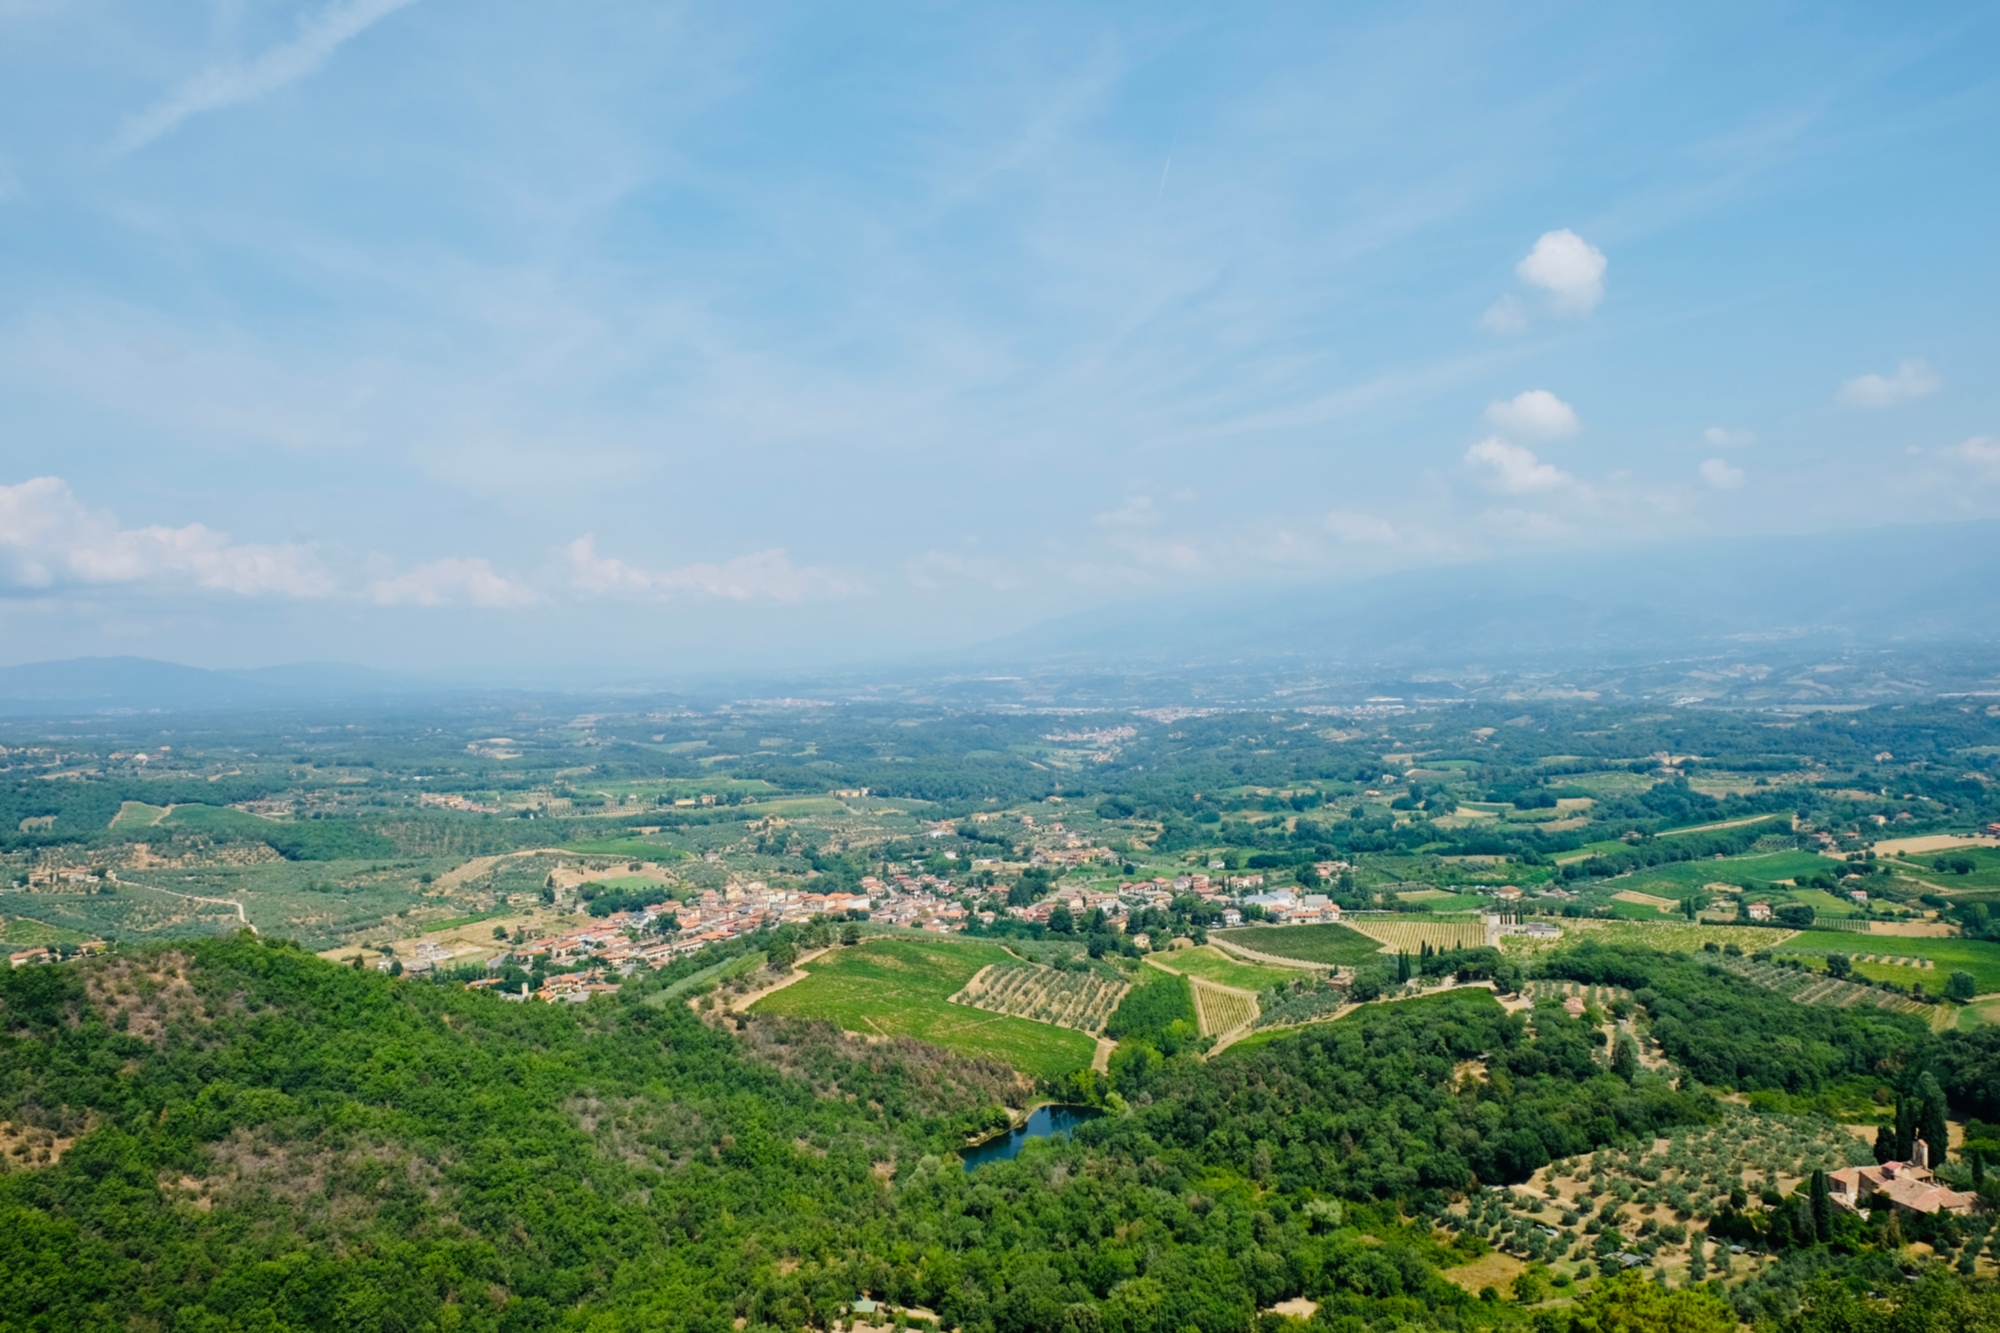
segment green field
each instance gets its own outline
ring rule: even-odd
[[[1814,907],[1817,916],[1845,918],[1864,914],[1860,905],[1849,899],[1838,897],[1824,890],[1812,889],[1794,889],[1789,894],[1794,901]]]
[[[1160,955],[1154,960],[1162,965],[1211,982],[1254,992],[1296,980],[1302,974],[1291,969],[1238,962],[1213,946],[1203,946]]]
[[[1414,893],[1399,894],[1398,897],[1406,901],[1423,902],[1431,911],[1444,913],[1489,910],[1494,907],[1494,899],[1484,895],[1418,891]]]
[[[1838,863],[1810,852],[1784,851],[1737,857],[1680,862],[1642,869],[1604,883],[1616,890],[1634,889],[1664,897],[1684,898],[1709,882],[1740,884],[1746,878],[1768,883],[1783,879],[1792,879],[1834,869]]]
[[[111,829],[129,829],[157,825],[169,812],[167,807],[152,805],[141,802],[128,800],[123,802],[120,809],[110,822]]]
[[[1304,961],[1332,965],[1354,966],[1380,956],[1380,943],[1347,927],[1335,923],[1278,927],[1249,927],[1215,933],[1215,937],[1257,952]]]
[[[688,853],[664,843],[628,836],[570,843],[566,850],[582,854],[621,857],[631,860],[648,860],[656,862],[672,862],[688,858]]]
[[[1090,1064],[1096,1042],[1081,1032],[951,1004],[946,1001],[985,965],[1015,961],[1002,947],[982,941],[897,937],[877,937],[857,946],[836,949],[804,966],[809,977],[760,1000],[754,1007],[758,1012],[822,1019],[859,1034],[912,1037],[967,1055],[1000,1061],[1034,1077],[1055,1078]]]
[[[1610,944],[1639,944],[1665,952],[1695,952],[1712,942],[1720,947],[1734,942],[1746,953],[1789,946],[1794,936],[1787,930],[1753,926],[1697,924],[1657,917],[1654,922],[1607,921],[1599,925],[1583,922],[1561,921],[1566,934],[1562,944],[1588,940]],[[1506,943],[1511,947],[1518,937],[1508,937]],[[1854,936],[1835,935],[1851,942]]]
[[[78,944],[91,937],[79,931],[63,929],[45,924],[40,920],[18,919],[0,919],[0,943],[17,950],[59,944]]]
[[[1914,969],[1857,963],[1854,970],[1872,979],[1890,980],[1903,984],[1920,982],[1929,993],[1940,993],[1952,971],[1962,970],[1974,975],[1980,994],[2000,992],[2000,943],[1958,938],[1910,938],[1890,936],[1861,936],[1840,932],[1805,931],[1783,947],[1784,951],[1823,955],[1829,953],[1886,955],[1928,958],[1935,963],[1935,969]]]
[[[1969,846],[1927,853],[1914,853],[1892,859],[1890,863],[1903,873],[1955,892],[2000,889],[2000,848]],[[1977,868],[1968,874],[1936,871],[1932,863],[1940,856],[1970,858]]]

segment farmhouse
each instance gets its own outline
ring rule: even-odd
[[[1903,1212],[1931,1214],[1939,1213],[1970,1214],[1978,1202],[1977,1194],[1953,1190],[1937,1182],[1927,1165],[1928,1145],[1920,1138],[1914,1147],[1914,1162],[1889,1162],[1870,1167],[1852,1167],[1828,1173],[1828,1191],[1834,1203],[1853,1212],[1872,1205],[1886,1204]]]

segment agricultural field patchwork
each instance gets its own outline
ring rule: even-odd
[[[856,946],[838,948],[805,965],[807,978],[763,998],[753,1006],[755,1011],[823,1020],[862,1035],[913,1037],[968,1055],[999,1060],[1035,1077],[1058,1077],[1088,1065],[1096,1048],[1091,1037],[1071,1029],[949,1002],[983,967],[1015,961],[998,945],[971,939],[922,939],[897,936],[872,938]]]
[[[951,1002],[988,1011],[1098,1034],[1128,989],[1129,984],[1094,971],[1063,971],[1032,964],[991,964],[981,969],[961,990],[949,997]]]

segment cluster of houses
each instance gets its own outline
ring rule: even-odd
[[[89,940],[69,948],[67,954],[53,947],[35,947],[10,954],[10,968],[60,962],[65,956],[80,957],[102,952],[109,946],[102,940]]]
[[[1242,905],[1262,907],[1265,919],[1291,924],[1339,923],[1341,919],[1341,908],[1326,895],[1300,892],[1285,887],[1252,894],[1241,898]]]

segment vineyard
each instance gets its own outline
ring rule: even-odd
[[[1258,1005],[1253,995],[1195,978],[1190,978],[1196,1006],[1200,1030],[1203,1036],[1219,1036],[1253,1023],[1258,1017]]]
[[[1128,984],[1093,972],[1067,972],[1031,964],[992,964],[980,969],[961,990],[949,997],[950,1001],[991,1012],[1080,1030],[1098,1035],[1128,989]]]
[[[1807,970],[1785,967],[1776,963],[1725,955],[1718,965],[1753,983],[1786,995],[1796,1003],[1837,1007],[1870,1006],[1923,1018],[1926,1022],[1935,1022],[1939,1008],[1873,987],[1836,979]]]
[[[1350,916],[1346,923],[1353,929],[1377,941],[1382,947],[1381,952],[1418,954],[1427,942],[1436,951],[1483,947],[1487,941],[1485,924],[1479,918],[1431,919],[1410,915]]]

